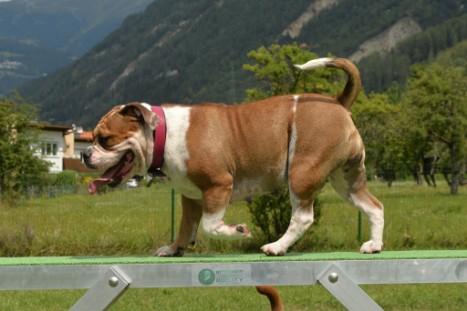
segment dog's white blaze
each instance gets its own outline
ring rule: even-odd
[[[297,138],[296,119],[296,117],[297,103],[294,103],[292,110],[292,129],[289,143],[288,154],[288,161],[287,165],[289,169],[289,173],[290,172],[290,168],[292,163],[295,151]]]
[[[295,64],[294,66],[302,70],[311,70],[319,67],[323,67],[330,63],[332,60],[332,58],[318,58],[320,59],[316,59],[306,62],[308,63],[302,64],[301,65]]]
[[[294,95],[293,98],[294,100],[293,113],[297,112],[296,111],[296,106],[300,97],[300,95]]]
[[[151,105],[150,105],[147,103],[144,102],[140,104],[147,109],[147,110],[152,111]]]
[[[189,119],[191,107],[173,106],[167,108],[163,108],[165,114],[167,127],[167,133],[164,157],[164,163],[162,169],[170,178],[169,183],[187,197],[193,199],[202,199],[202,192],[187,178],[187,170],[186,163],[189,157],[189,153],[186,140],[186,134],[189,127]]]

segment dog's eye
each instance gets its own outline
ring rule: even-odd
[[[107,137],[100,136],[98,139],[99,146],[100,144],[102,147],[106,147],[108,145],[110,138],[110,136],[105,136]]]

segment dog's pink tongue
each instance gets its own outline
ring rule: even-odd
[[[90,194],[94,194],[95,193],[101,188],[110,182],[111,180],[110,178],[102,177],[95,179],[90,182],[88,187],[88,191]]]
[[[126,155],[115,165],[106,170],[103,175],[99,178],[93,180],[89,183],[88,190],[90,194],[96,193],[99,189],[108,184],[112,182],[116,185],[120,184],[123,179],[125,174],[129,172],[131,168],[131,164],[134,158],[132,151],[126,153]]]

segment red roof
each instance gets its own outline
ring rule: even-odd
[[[78,135],[75,135],[75,140],[82,141],[91,141],[93,140],[93,136],[91,131],[85,131]]]

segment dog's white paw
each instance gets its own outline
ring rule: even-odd
[[[272,243],[262,246],[261,249],[264,253],[265,254],[269,256],[281,256],[285,255],[286,251],[279,243],[275,242],[276,243]]]
[[[233,228],[232,233],[233,231],[232,235],[241,238],[251,238],[252,236],[250,231],[247,225],[245,224],[237,224],[235,225],[230,225],[229,227]]]
[[[383,245],[383,243],[381,242],[376,242],[372,240],[365,242],[361,247],[360,249],[360,253],[365,254],[377,253],[381,252]]]
[[[180,248],[179,248],[176,250],[175,250],[170,246],[164,246],[156,250],[155,255],[155,256],[160,257],[179,257],[183,256],[184,252],[184,249]]]
[[[203,226],[204,232],[206,235],[212,238],[222,239],[235,240],[247,238],[251,238],[252,236],[250,230],[246,224],[237,224],[227,225],[222,221],[215,226],[207,227],[209,226]]]

